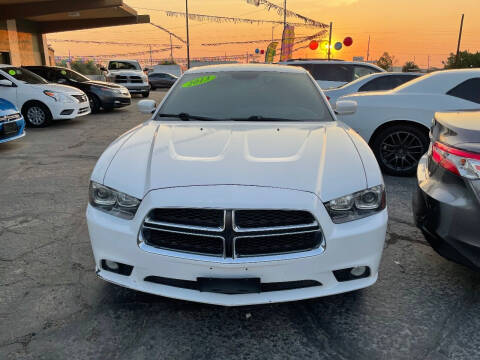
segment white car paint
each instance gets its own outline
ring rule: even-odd
[[[369,73],[384,73],[386,71],[374,64],[356,61],[331,60],[300,59],[296,60],[291,60],[277,63],[281,65],[305,67],[309,71],[323,90],[335,88],[339,87],[353,81],[366,75],[356,73],[354,70],[355,67],[360,67]],[[315,72],[315,68],[320,68],[324,66],[343,66],[351,68],[351,73],[349,78],[344,81],[333,81],[326,78],[316,76]]]
[[[138,61],[134,60],[110,60],[108,66],[108,70],[106,76],[108,82],[116,83],[125,87],[133,94],[138,93],[144,93],[149,92],[150,88],[148,81],[148,77],[143,71]],[[131,65],[133,69],[113,69],[111,64],[117,62],[125,63]],[[141,78],[141,82],[136,82],[132,80],[137,78]],[[116,77],[118,76],[122,77],[122,80]]]
[[[429,130],[435,112],[440,111],[478,109],[480,105],[476,103],[446,94],[451,89],[469,79],[480,77],[480,69],[466,69],[464,70],[445,70],[432,73],[413,80],[393,90],[382,92],[376,92],[358,93],[342,97],[338,100],[354,100],[358,105],[356,113],[349,115],[339,115],[338,119],[350,126],[360,134],[368,143],[377,128],[392,121],[407,121],[419,124]]]
[[[335,109],[336,102],[340,97],[345,96],[359,92],[359,89],[366,84],[374,80],[382,77],[393,76],[408,76],[414,74],[421,75],[416,73],[406,73],[390,72],[386,73],[382,72],[380,73],[376,73],[364,76],[351,82],[341,86],[324,90],[324,92],[333,108]]]
[[[21,112],[24,105],[30,101],[37,101],[48,107],[52,116],[53,120],[71,119],[89,114],[90,112],[90,106],[87,98],[84,92],[76,88],[70,86],[57,84],[28,84],[22,81],[17,80],[7,72],[2,70],[12,65],[0,65],[0,75],[11,82],[16,86],[12,87],[0,86],[0,97],[12,102]],[[62,101],[58,101],[44,94],[44,91],[51,91],[63,94]],[[74,111],[68,115],[61,115],[62,111],[70,109]],[[85,101],[80,102],[75,96],[85,96]]]
[[[387,209],[380,211],[368,217],[341,224],[333,223],[324,202],[384,183],[374,155],[359,135],[340,122],[300,122],[160,121],[151,119],[126,133],[112,143],[101,156],[92,173],[91,180],[140,199],[141,203],[133,219],[125,220],[103,212],[89,204],[87,210],[87,221],[98,275],[105,280],[133,289],[174,298],[229,306],[298,300],[351,291],[372,285],[376,280],[384,243],[387,223]],[[145,218],[153,208],[267,209],[305,210],[311,212],[320,224],[327,249],[320,248],[305,252],[243,258],[226,258],[178,252],[151,247],[143,242],[139,232]],[[144,280],[147,275],[194,281],[199,277],[234,278],[259,277],[263,283],[305,280],[321,281],[322,286],[301,289],[230,295],[206,292],[152,283]],[[191,69],[184,74],[229,71],[269,71],[306,73],[303,69],[270,65],[229,65]],[[338,282],[331,271],[356,266],[369,266],[372,274],[365,278],[342,282]],[[102,258],[134,266],[131,276],[121,275],[105,270],[101,264]],[[323,98],[333,118],[336,116]]]

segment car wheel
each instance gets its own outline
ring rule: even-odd
[[[380,131],[375,137],[372,143],[372,148],[383,172],[390,175],[399,176],[409,176],[415,173],[419,160],[428,149],[429,141],[428,133],[417,127],[410,125],[394,125]]]
[[[87,94],[89,101],[92,114],[93,113],[98,113],[100,109],[101,106],[100,101],[96,95],[89,93]]]
[[[150,94],[150,92],[145,92],[143,94],[142,92],[142,96],[145,98],[148,98]]]
[[[23,110],[23,115],[28,124],[33,127],[42,127],[47,126],[51,122],[52,118],[51,114],[48,108],[44,105],[40,103],[32,103],[25,106]]]

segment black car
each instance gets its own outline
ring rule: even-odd
[[[116,108],[127,106],[131,104],[131,96],[127,88],[116,84],[99,81],[93,81],[78,72],[62,67],[34,66],[25,66],[25,68],[44,78],[49,82],[67,85],[75,87],[85,92],[89,99],[92,113],[98,112],[102,108],[106,111],[110,111]]]
[[[178,77],[172,74],[166,73],[152,73],[148,75],[148,77],[149,83],[152,90],[154,90],[157,88],[170,88],[177,81]]]
[[[431,143],[428,153],[421,158],[417,169],[418,187],[413,199],[413,205],[415,221],[433,248],[441,255],[451,260],[480,270],[480,111],[473,111],[436,113],[431,130]]]

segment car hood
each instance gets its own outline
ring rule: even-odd
[[[15,105],[8,101],[0,98],[0,116],[3,116],[15,114],[19,112],[16,108]]]
[[[362,161],[351,139],[341,124],[336,122],[322,123],[285,123],[281,124],[261,123],[234,123],[224,122],[212,124],[200,123],[161,122],[151,121],[125,135],[109,147],[99,161],[92,177],[96,181],[103,181],[105,185],[142,199],[149,190],[176,187],[208,185],[239,185],[272,187],[305,191],[317,194],[323,202],[366,188],[367,183]]]
[[[90,80],[92,81],[87,81],[80,84],[86,84],[95,86],[99,86],[104,87],[118,89],[118,88],[122,88],[122,86],[112,83],[100,81],[96,81]]]
[[[83,95],[84,93],[80,90],[77,88],[71,86],[58,84],[49,83],[47,84],[30,84],[28,85],[36,89],[40,89],[43,91],[47,90],[65,93],[68,94],[79,95]]]

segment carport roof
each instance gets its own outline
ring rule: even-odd
[[[149,23],[150,19],[148,15],[138,15],[136,11],[124,3],[123,0],[10,0],[0,0],[0,20],[13,19],[25,19],[34,22],[38,27],[38,31],[42,33],[47,33],[76,30],[101,27],[123,25]]]

